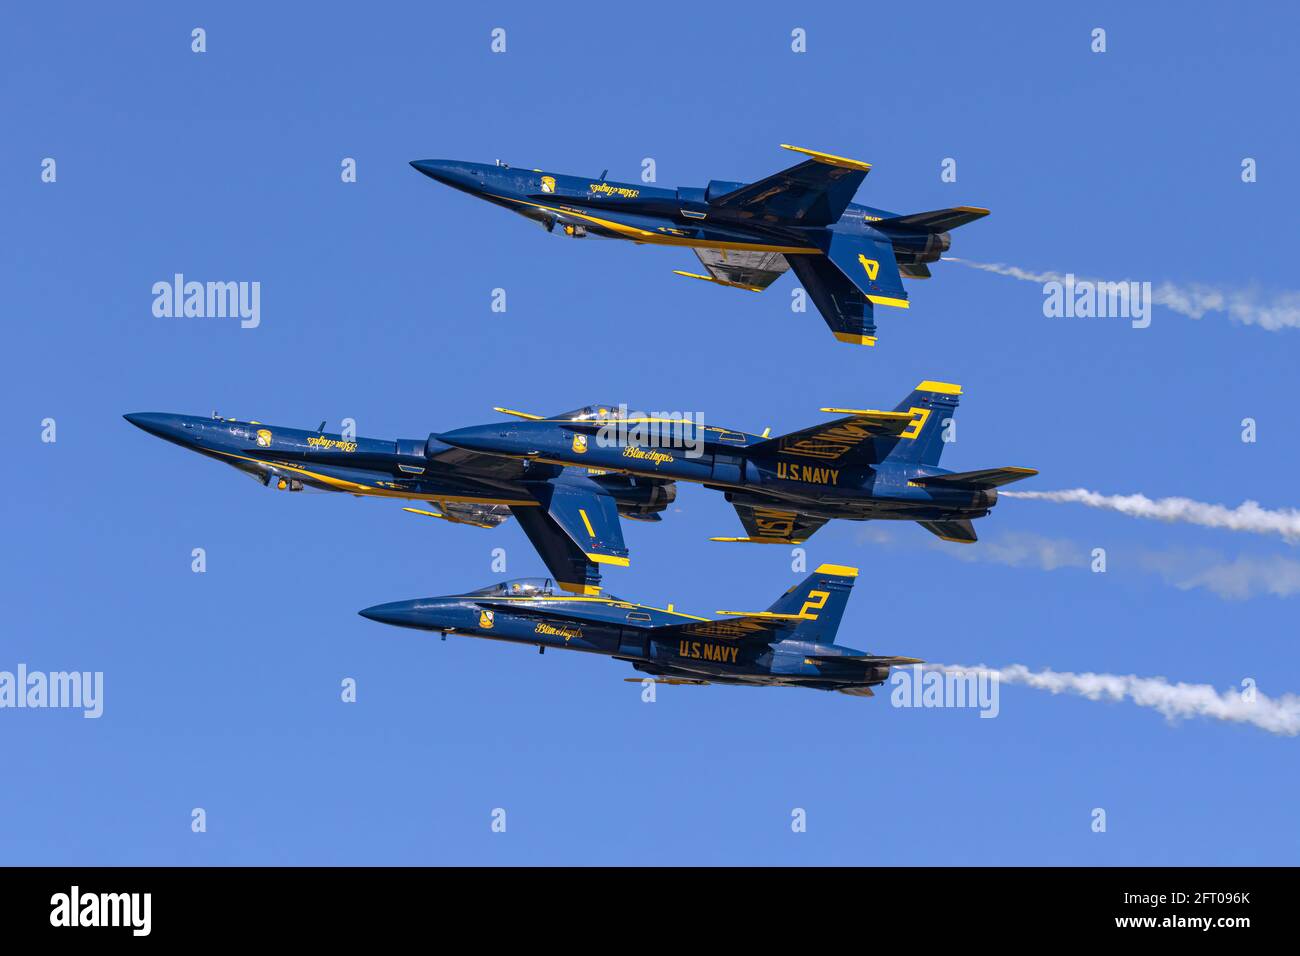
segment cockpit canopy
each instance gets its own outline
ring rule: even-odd
[[[537,577],[511,579],[468,592],[472,596],[530,597],[545,596],[552,596],[554,592],[552,580],[549,578]]]
[[[597,404],[580,408],[554,416],[554,420],[569,421],[592,421],[615,420],[620,416],[620,404]]]

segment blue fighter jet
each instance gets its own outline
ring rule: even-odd
[[[871,167],[868,163],[785,144],[809,159],[754,183],[711,180],[705,187],[665,188],[609,181],[601,177],[571,176],[495,165],[446,160],[417,160],[410,165],[428,177],[542,223],[546,230],[574,237],[594,236],[692,248],[707,274],[680,271],[676,274],[761,293],[790,268],[839,341],[863,345],[876,344],[875,306],[907,308],[910,300],[901,280],[930,278],[929,265],[950,248],[950,230],[987,215],[988,209],[966,206],[903,215],[851,201]]]
[[[672,481],[635,478],[477,454],[441,442],[436,432],[425,439],[378,440],[324,432],[324,421],[316,431],[264,425],[258,422],[160,413],[134,413],[123,417],[150,434],[240,469],[266,486],[293,493],[309,489],[428,502],[433,509],[406,507],[407,512],[485,528],[497,527],[513,514],[563,589],[582,594],[600,593],[600,565],[628,566],[619,516],[655,522],[676,496]],[[579,416],[579,411],[559,416],[567,420]]]
[[[583,466],[632,476],[694,482],[722,492],[735,509],[749,536],[712,540],[786,544],[800,544],[831,519],[865,520],[878,519],[910,520],[945,540],[972,544],[977,538],[971,519],[986,516],[998,501],[997,487],[1038,474],[1034,469],[1012,466],[953,473],[937,466],[950,437],[961,388],[946,382],[923,381],[893,410],[822,408],[841,417],[773,438],[688,420],[630,415],[625,410],[591,405],[572,417],[501,422],[442,433],[441,442],[481,454],[562,465]]]
[[[826,564],[781,596],[765,612],[718,611],[725,619],[715,620],[629,602],[612,595],[581,597],[556,594],[549,579],[513,579],[463,594],[388,603],[361,610],[360,615],[382,623],[431,631],[534,645],[543,653],[548,647],[602,654],[628,663],[662,684],[702,684],[717,683],[756,686],[793,686],[836,691],[855,696],[873,696],[872,687],[887,681],[890,667],[924,663],[914,658],[873,655],[834,643],[858,569]]]

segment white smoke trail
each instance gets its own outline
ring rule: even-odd
[[[1225,313],[1234,321],[1272,331],[1300,327],[1300,292],[1281,292],[1266,298],[1258,290],[1248,289],[1227,290],[1205,285],[1182,285],[1166,281],[1154,286],[1152,290],[1152,301],[1179,314],[1198,320],[1211,312]],[[1035,283],[1066,282],[1066,274],[1051,271],[1035,272],[1000,263],[981,263],[955,257],[944,257],[944,261],[955,261],[971,268]],[[1097,282],[1107,280],[1087,280]]]
[[[1040,500],[1062,503],[1079,503],[1091,507],[1114,511],[1136,517],[1262,534],[1278,534],[1289,542],[1300,541],[1300,509],[1267,510],[1251,499],[1234,508],[1177,497],[1153,499],[1141,494],[1119,495],[1106,495],[1080,488],[1060,491],[1028,492],[999,491],[1000,495],[1013,498]]]
[[[1144,678],[1133,675],[1057,672],[1049,670],[1034,672],[1019,663],[1000,668],[938,664],[928,664],[925,668],[948,673],[990,672],[1003,682],[1023,685],[1057,694],[1070,692],[1094,701],[1105,700],[1117,702],[1127,699],[1139,706],[1155,709],[1171,721],[1199,716],[1230,722],[1251,724],[1271,733],[1287,736],[1300,735],[1300,696],[1288,693],[1272,699],[1252,688],[1253,697],[1234,690],[1217,691],[1213,686],[1205,684],[1169,683],[1164,677]]]

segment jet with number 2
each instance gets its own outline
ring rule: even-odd
[[[858,569],[824,564],[801,583],[792,587],[765,611],[748,612],[718,611],[725,619],[715,620],[629,602],[608,594],[588,597],[555,594],[549,579],[514,579],[463,594],[395,602],[367,608],[358,613],[377,622],[410,628],[538,646],[602,654],[628,663],[659,683],[697,685],[716,683],[755,686],[794,686],[836,691],[855,696],[873,696],[872,687],[887,681],[890,667],[924,663],[914,658],[873,655],[834,643]]]
[[[875,306],[908,308],[910,298],[901,280],[930,278],[929,265],[950,248],[949,231],[988,214],[988,209],[966,206],[902,215],[851,201],[871,168],[868,163],[789,145],[783,146],[808,157],[796,165],[752,183],[711,180],[705,187],[660,188],[585,177],[450,160],[417,160],[410,165],[428,177],[539,222],[549,231],[573,237],[595,236],[691,248],[699,258],[707,275],[678,270],[677,274],[754,292],[762,291],[791,269],[839,341],[863,345],[876,344]]]
[[[952,419],[962,390],[959,385],[924,380],[892,411],[822,408],[841,417],[776,437],[664,418],[624,417],[625,411],[590,406],[574,417],[504,422],[454,430],[438,436],[443,443],[482,454],[564,465],[575,465],[641,477],[695,482],[721,492],[734,507],[749,536],[714,538],[721,541],[796,544],[804,541],[831,519],[865,520],[878,519],[911,520],[944,540],[971,543],[977,539],[971,520],[987,515],[998,500],[997,487],[1038,474],[1036,470],[1014,466],[953,473],[937,466],[953,431]]]
[[[408,512],[484,528],[494,528],[514,515],[545,564],[564,589],[583,594],[600,593],[600,565],[629,565],[619,517],[656,521],[676,496],[672,481],[637,478],[476,454],[441,442],[437,433],[418,439],[380,440],[324,432],[324,422],[314,431],[213,417],[209,418],[165,413],[137,413],[124,416],[130,423],[155,436],[235,467],[269,487],[292,492],[310,489],[429,503],[432,509],[405,507]]]

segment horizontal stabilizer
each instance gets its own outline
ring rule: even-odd
[[[690,685],[705,686],[710,683],[705,680],[686,678],[656,678],[644,677],[642,678],[623,678],[625,682],[643,683],[649,681],[656,684],[675,685]]]
[[[1022,467],[1009,466],[1005,467],[929,476],[912,479],[912,483],[930,487],[984,489],[997,487],[1037,475],[1038,470]]]
[[[747,537],[713,537],[713,541],[759,543],[796,544],[804,542],[826,523],[828,519],[782,509],[778,506],[763,507],[746,504],[734,503],[737,514],[748,533]]]
[[[988,215],[990,211],[984,208],[963,206],[926,212],[916,213],[879,220],[871,223],[874,228],[886,231],[893,229],[934,233],[946,232]]]
[[[818,662],[850,662],[870,666],[905,666],[925,663],[924,660],[909,657],[895,656],[853,655],[808,655],[807,660]]]
[[[958,519],[943,521],[918,521],[919,525],[943,540],[959,543],[975,543],[978,539],[971,520],[967,519]]]

